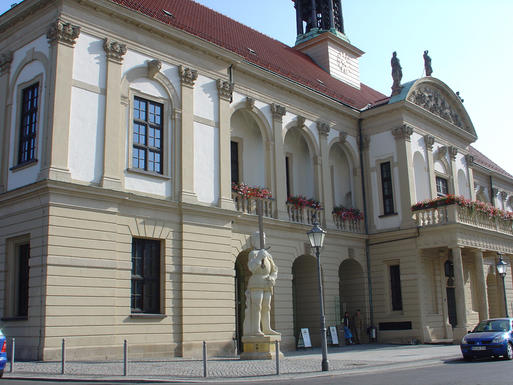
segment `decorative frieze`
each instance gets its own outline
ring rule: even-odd
[[[0,54],[0,76],[8,72],[13,58],[13,56],[12,52],[6,52],[8,53],[4,53]]]
[[[330,126],[328,123],[319,121],[318,123],[317,121],[317,128],[320,136],[328,136],[330,131]]]
[[[424,137],[424,141],[426,148],[428,151],[432,151],[435,140],[434,136],[430,135],[425,135]]]
[[[148,77],[151,79],[153,79],[156,75],[156,74],[160,72],[162,66],[162,62],[159,60],[152,60],[147,62]]]
[[[283,106],[276,104],[273,103],[271,106],[271,110],[273,117],[273,119],[281,121],[283,117],[286,113],[286,108]]]
[[[459,114],[452,107],[440,91],[432,87],[426,85],[422,85],[413,91],[408,97],[409,101],[451,123],[467,131],[471,131],[466,127],[465,127]]]
[[[107,57],[107,59],[120,63],[122,62],[123,58],[127,51],[126,45],[105,37],[103,46]]]
[[[234,84],[227,81],[223,81],[222,79],[218,79],[217,82],[217,86],[219,97],[224,100],[231,101],[234,87]]]
[[[73,47],[80,33],[80,27],[65,22],[59,19],[57,19],[50,27],[47,33],[47,39],[51,44],[56,43],[62,43]]]
[[[246,108],[250,110],[252,110],[255,106],[255,100],[253,98],[247,97],[245,101],[246,103]]]
[[[448,152],[451,160],[455,160],[458,153],[458,149],[457,148],[453,146],[449,146],[448,148]]]
[[[413,133],[413,128],[410,126],[405,124],[400,127],[393,129],[392,132],[396,140],[404,140],[409,141],[411,140],[411,136]]]
[[[179,66],[179,74],[181,81],[181,85],[186,86],[193,87],[198,77],[198,74],[197,70],[195,70],[181,66]]]

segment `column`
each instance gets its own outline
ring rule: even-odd
[[[458,340],[464,336],[467,332],[466,298],[462,256],[462,249],[459,247],[453,247],[452,249],[454,272],[455,288],[456,300],[457,322],[457,326],[454,330],[454,336],[455,340]]]
[[[198,71],[180,66],[179,71],[181,82],[182,108],[181,123],[182,128],[181,135],[181,185],[180,198],[182,202],[193,203],[197,203],[197,197],[194,190],[194,107],[193,103],[194,93],[194,83],[198,76]]]
[[[0,193],[6,191],[7,187],[7,178],[9,163],[8,155],[9,153],[9,143],[10,131],[9,129],[10,125],[7,120],[10,115],[7,104],[8,96],[8,90],[10,70],[10,66],[13,57],[11,52],[0,54],[0,117],[1,115],[0,122]]]
[[[104,149],[103,174],[101,180],[102,187],[113,189],[121,189],[122,183],[122,179],[123,161],[122,156],[124,147],[121,120],[121,86],[122,60],[127,51],[126,45],[109,39],[104,39],[104,48],[107,60],[106,77],[105,125],[104,130]]]
[[[71,177],[68,166],[68,155],[70,118],[73,64],[73,47],[80,33],[80,27],[64,22],[58,18],[51,26],[46,35],[50,45],[50,66],[51,70],[48,76],[48,108],[48,121],[45,129],[47,130],[43,144],[41,167],[39,179],[51,179],[65,181],[69,181]]]
[[[465,157],[465,159],[467,167],[467,172],[468,180],[470,191],[470,200],[475,201],[476,199],[476,192],[474,186],[473,168],[472,168],[474,164],[474,158],[472,155],[468,154]]]
[[[230,141],[231,137],[230,118],[230,104],[234,86],[232,83],[218,79],[217,81],[217,85],[219,100],[219,173],[220,182],[219,180],[220,191],[219,206],[222,208],[234,210],[235,209],[233,200],[231,196],[231,154]]]
[[[477,250],[474,255],[474,260],[476,271],[476,287],[478,291],[479,305],[479,317],[480,321],[489,318],[489,312],[487,291],[486,280],[486,274],[484,269],[483,258],[483,250]]]
[[[374,207],[372,203],[372,191],[370,187],[372,186],[370,161],[369,157],[370,137],[363,134],[360,142],[360,134],[356,136],[358,148],[362,148],[358,156],[363,158],[358,164],[355,168],[358,172],[358,178],[355,178],[354,190],[355,200],[358,208],[363,208],[364,215],[366,216],[369,229],[372,231],[376,229]],[[364,204],[362,186],[362,179],[365,186],[366,200],[366,207],[363,206]],[[377,184],[381,188],[379,179]],[[374,168],[374,176],[376,175],[376,171]],[[357,190],[361,193],[356,194]],[[363,171],[361,167],[363,163]]]
[[[303,26],[302,13],[301,4],[302,0],[299,0],[295,2],[296,12],[297,35],[301,35],[304,33]]]
[[[288,217],[286,205],[287,196],[284,146],[282,119],[286,112],[285,107],[272,103],[271,108],[273,124],[274,144],[274,170],[275,168],[274,179],[272,189],[273,195],[276,200],[276,204],[275,208],[274,217],[283,220],[288,220]]]
[[[396,140],[396,150],[398,162],[400,191],[396,196],[399,196],[399,202],[401,209],[401,219],[402,217],[401,227],[411,227],[414,223],[411,212],[411,207],[415,200],[415,195],[413,169],[411,150],[411,136],[413,132],[413,127],[406,125],[402,125],[402,126],[393,130],[392,133]]]
[[[428,171],[430,187],[430,198],[433,198],[437,196],[436,183],[436,178],[434,166],[433,147],[435,140],[434,136],[428,135],[424,135],[424,141],[426,148],[427,159],[428,167]]]
[[[460,194],[459,192],[458,179],[456,161],[456,157],[458,153],[458,149],[457,148],[453,146],[449,146],[448,148],[448,152],[451,163],[451,176],[453,187],[453,194],[459,196]]]
[[[332,213],[333,207],[332,184],[330,172],[329,161],[328,136],[330,131],[330,127],[328,123],[322,122],[317,122],[317,127],[319,134],[321,165],[320,169],[321,175],[321,198],[320,196],[324,209],[324,225],[331,228],[333,225]]]

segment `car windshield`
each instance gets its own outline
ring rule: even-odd
[[[507,320],[484,320],[486,321],[481,321],[475,328],[472,332],[498,332],[509,331],[509,321]]]

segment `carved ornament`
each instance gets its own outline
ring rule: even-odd
[[[51,43],[59,42],[73,47],[80,33],[80,27],[72,25],[71,23],[67,23],[59,19],[57,19],[50,27],[47,33],[47,40]]]
[[[396,140],[404,140],[409,141],[411,140],[411,136],[413,133],[413,128],[410,126],[405,124],[400,127],[393,129],[392,132]]]
[[[224,100],[231,101],[233,91],[234,87],[234,84],[227,81],[224,81],[218,78],[217,82],[217,86],[219,97]]]
[[[11,61],[12,63],[13,56],[12,52],[8,52],[6,53],[0,54],[0,75],[2,75],[8,71],[10,67]]]
[[[341,131],[340,133],[339,131],[339,142],[341,143],[345,143],[347,139],[348,134],[345,132]]]
[[[458,153],[458,149],[457,148],[453,146],[449,146],[448,149],[449,155],[451,159],[451,160],[455,160]]]
[[[368,135],[364,135],[362,136],[362,140],[360,143],[360,137],[358,134],[357,139],[357,143],[359,147],[361,146],[362,150],[368,150],[370,145],[370,138]]]
[[[328,136],[330,131],[330,127],[328,123],[322,122],[317,122],[317,127],[318,131],[321,136]]]
[[[492,196],[494,197],[498,196],[499,190],[499,189],[494,187],[490,190],[492,191]]]
[[[271,111],[274,119],[280,120],[280,122],[282,118],[286,113],[286,108],[283,106],[275,104],[272,104],[271,107]]]
[[[246,108],[252,110],[254,108],[255,104],[255,100],[253,98],[247,97],[246,100]]]
[[[301,116],[297,116],[297,127],[300,128],[304,126],[306,118],[305,120],[305,118]]]
[[[434,136],[430,135],[425,135],[424,137],[424,141],[426,148],[428,151],[432,151],[435,140]]]
[[[148,76],[151,80],[152,79],[156,76],[156,74],[160,72],[162,66],[162,62],[159,60],[153,60],[148,62],[147,63]]]
[[[198,77],[198,73],[197,70],[195,70],[181,66],[179,66],[179,75],[181,80],[181,84],[187,86],[192,87]]]
[[[460,116],[452,107],[439,90],[429,86],[423,85],[416,89],[408,96],[408,100],[424,109],[457,126],[469,132],[469,128],[465,127]]]
[[[123,56],[127,53],[127,49],[126,45],[112,40],[108,38],[105,38],[103,47],[104,47],[105,52],[108,59],[114,61],[121,63],[123,59]]]
[[[501,201],[504,201],[502,202],[506,201],[507,197],[508,197],[508,193],[505,191],[501,191],[499,194]]]
[[[467,166],[468,167],[472,167],[474,164],[474,157],[472,155],[468,154],[466,156],[465,154],[465,159]]]

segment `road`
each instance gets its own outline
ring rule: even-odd
[[[279,379],[275,377],[270,377],[258,379],[254,378],[250,381],[226,382],[217,379],[214,383],[226,385],[244,384],[259,385],[287,385],[291,384],[298,385],[429,385],[509,385],[513,384],[513,362],[501,360],[482,360],[471,362],[466,362],[459,360],[449,360],[442,364],[426,367],[396,370],[389,370],[381,372],[320,376],[316,377]],[[58,381],[42,381],[32,380],[28,381],[8,379],[0,380],[0,384],[25,385],[34,385],[38,384],[51,385],[64,385],[68,382]],[[81,382],[81,385],[98,385],[98,382]],[[205,384],[205,382],[193,383],[188,381],[187,384]],[[69,382],[69,384],[76,384],[76,382]],[[110,383],[101,383],[106,385]],[[133,384],[138,382],[130,382]]]

